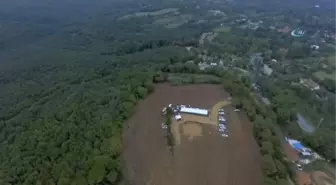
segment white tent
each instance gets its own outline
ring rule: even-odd
[[[192,108],[182,107],[180,111],[180,112],[185,113],[195,114],[202,115],[208,115],[208,110],[204,109]]]

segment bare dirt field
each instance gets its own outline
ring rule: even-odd
[[[182,124],[182,134],[189,137],[194,138],[192,137],[202,136],[203,134],[203,132],[202,123],[194,122],[186,122]]]
[[[288,160],[291,161],[298,161],[299,159],[299,152],[293,148],[292,148],[290,144],[286,143],[284,146],[284,150]]]
[[[210,120],[209,116],[202,116],[190,114],[187,114],[181,113],[181,115],[183,119],[182,121],[200,122],[202,123],[209,124],[213,124],[212,122],[214,121]]]
[[[127,176],[131,183],[137,185],[247,185],[260,185],[263,181],[260,163],[260,158],[259,149],[252,135],[252,127],[245,114],[234,112],[232,107],[228,105],[225,109],[227,114],[228,128],[228,138],[221,137],[218,132],[216,127],[210,124],[189,125],[183,129],[187,129],[187,133],[181,134],[181,140],[183,144],[174,147],[174,156],[167,148],[165,135],[166,131],[160,127],[163,120],[161,116],[161,111],[164,106],[170,103],[175,104],[189,104],[195,107],[205,108],[209,109],[218,102],[227,98],[221,86],[213,85],[199,85],[171,86],[167,84],[157,85],[154,92],[147,98],[139,103],[134,114],[127,122],[124,131],[124,158],[128,173]],[[193,133],[196,137],[190,139]],[[196,136],[200,132],[202,132],[201,136]]]
[[[311,185],[312,183],[312,181],[311,181],[309,173],[307,173],[302,171],[298,171],[296,172],[297,180],[299,185]]]
[[[312,181],[317,185],[333,185],[335,184],[335,180],[333,179],[325,173],[320,171],[316,171],[312,173],[311,176]]]

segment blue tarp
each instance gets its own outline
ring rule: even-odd
[[[299,150],[305,148],[301,143],[294,143],[293,146],[295,149]]]

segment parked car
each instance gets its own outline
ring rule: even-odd
[[[219,124],[225,124],[227,122],[219,120]]]
[[[164,123],[161,124],[162,129],[167,129],[167,125]]]
[[[297,166],[298,170],[302,171],[302,165],[301,164],[297,164]]]

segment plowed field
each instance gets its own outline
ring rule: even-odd
[[[227,114],[228,128],[228,138],[221,137],[218,132],[216,126],[209,124],[201,124],[202,128],[202,134],[191,139],[187,134],[181,134],[182,143],[174,148],[174,155],[167,149],[165,133],[160,124],[164,121],[161,115],[161,111],[164,106],[170,103],[175,104],[185,104],[197,107],[209,109],[218,102],[227,98],[221,86],[211,85],[200,85],[172,86],[163,84],[156,87],[154,92],[147,98],[138,104],[136,111],[126,124],[124,132],[124,157],[128,173],[126,178],[130,179],[131,184],[138,185],[250,185],[259,185],[263,182],[260,164],[260,156],[258,147],[252,135],[251,125],[246,116],[242,113],[234,112],[232,107],[228,105],[224,108]]]

